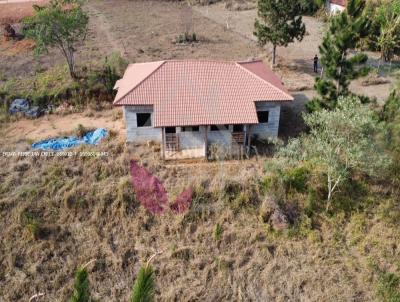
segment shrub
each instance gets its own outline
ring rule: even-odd
[[[371,176],[379,176],[389,165],[391,161],[380,145],[376,142],[376,136],[382,132],[382,126],[376,122],[376,114],[367,105],[362,105],[360,99],[355,97],[339,97],[336,109],[332,111],[324,110],[304,115],[305,122],[310,129],[308,134],[304,134],[298,138],[290,140],[287,146],[279,151],[277,158],[289,166],[294,166],[307,161],[314,167],[318,168],[326,178],[327,199],[326,210],[331,206],[332,197],[343,184],[354,177],[355,172]]]
[[[286,191],[290,191],[294,190],[298,192],[304,193],[307,189],[307,182],[309,178],[310,172],[307,168],[300,166],[301,167],[297,167],[289,169],[283,172],[282,175],[284,186],[285,184]]]
[[[154,272],[152,268],[149,264],[141,266],[134,284],[131,295],[130,302],[149,302],[154,301],[154,291],[155,285],[154,276]]]
[[[127,204],[133,203],[135,200],[134,196],[134,192],[132,189],[132,185],[129,179],[124,177],[125,178],[121,178],[118,184],[117,189],[117,200],[121,202]]]
[[[41,221],[33,214],[29,212],[24,212],[22,215],[22,223],[32,238],[36,240],[39,239],[41,231]]]
[[[213,205],[209,203],[213,200],[213,195],[202,186],[194,186],[193,190],[191,207],[189,209],[186,213],[182,222],[184,224],[190,222],[197,222],[197,221],[209,218],[214,211]]]
[[[218,223],[217,223],[214,230],[214,237],[216,241],[220,241],[223,231],[223,230],[222,226]]]
[[[313,15],[315,13],[321,8],[324,6],[324,1],[322,0],[300,0],[300,4],[303,12],[303,14],[309,15]]]
[[[78,124],[78,125],[75,129],[74,131],[76,136],[79,138],[82,138],[88,131],[82,124]]]
[[[88,74],[87,79],[87,83],[88,89],[94,93],[102,92],[114,97],[114,87],[116,82],[123,74],[124,70],[127,66],[127,62],[119,55],[114,54],[109,57],[106,57],[101,67],[96,69]]]
[[[190,43],[198,42],[197,36],[195,32],[194,32],[191,34],[187,32],[185,32],[185,33],[178,36],[177,37],[175,41],[175,43],[179,44],[183,44]]]
[[[381,299],[386,302],[399,302],[400,300],[400,276],[396,274],[387,272],[380,272],[379,275],[378,279],[377,292]]]
[[[75,208],[84,208],[87,206],[87,202],[86,201],[82,195],[76,188],[72,188],[71,190],[65,192],[63,197],[64,203],[65,206],[70,209]]]
[[[381,116],[383,120],[389,122],[393,122],[398,116],[400,112],[400,97],[397,93],[396,91],[392,91],[390,95],[386,101],[382,111]]]
[[[72,296],[69,301],[70,302],[90,302],[92,301],[90,297],[89,283],[88,274],[86,268],[79,268],[76,273],[75,277],[74,286],[74,291]]]

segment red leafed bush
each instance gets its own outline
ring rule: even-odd
[[[170,205],[170,209],[174,212],[177,213],[181,213],[187,210],[190,206],[192,202],[192,197],[193,191],[191,187],[189,187],[180,194],[176,199],[174,203]]]
[[[132,178],[132,184],[135,191],[136,197],[140,204],[144,206],[148,210],[154,214],[163,213],[167,208],[167,204],[168,200],[167,193],[163,185],[160,180],[144,168],[138,165],[137,162],[132,160],[130,164],[130,170]]]

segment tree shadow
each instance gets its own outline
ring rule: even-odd
[[[291,103],[284,103],[281,107],[281,111],[279,129],[279,137],[285,141],[292,137],[297,137],[302,132],[306,131],[306,125],[305,125],[302,117],[302,113],[306,111],[305,105],[310,99],[306,94],[298,92],[300,93],[294,93],[293,96],[295,100]]]

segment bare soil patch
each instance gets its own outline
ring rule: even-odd
[[[107,130],[111,130],[122,136],[124,133],[125,126],[122,115],[122,108],[116,108],[111,110],[95,111],[89,111],[82,113],[76,113],[65,115],[61,115],[55,114],[47,115],[37,119],[22,119],[10,124],[4,131],[5,139],[11,142],[25,140],[29,141],[34,140],[39,140],[66,135],[72,133],[76,128],[80,124],[88,128],[106,128]]]
[[[0,24],[7,23],[18,23],[24,18],[33,14],[34,10],[32,6],[35,5],[43,5],[49,2],[46,0],[39,0],[37,1],[29,1],[17,3],[3,3],[2,4],[0,0]]]

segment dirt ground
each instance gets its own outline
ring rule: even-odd
[[[114,108],[116,109],[97,112],[88,111],[81,113],[76,113],[65,115],[54,114],[50,115],[46,115],[38,119],[21,119],[12,123],[5,129],[4,134],[5,138],[10,141],[21,140],[25,140],[30,141],[35,140],[39,140],[61,136],[72,133],[77,127],[80,124],[89,129],[94,128],[104,128],[113,131],[119,135],[124,135],[125,125],[123,121],[121,108]]]
[[[15,1],[16,2],[10,1],[0,1],[0,25],[4,23],[15,23],[21,21],[25,17],[33,15],[34,10],[32,6],[34,4],[39,5],[43,5],[49,1],[47,0],[38,0],[36,1],[19,1],[21,2]]]

